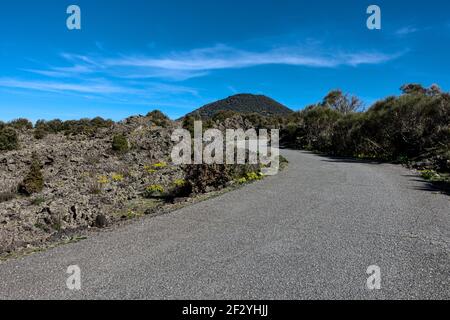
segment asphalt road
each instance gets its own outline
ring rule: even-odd
[[[290,162],[289,167],[278,175],[204,202],[159,217],[143,219],[118,229],[97,234],[84,241],[0,264],[0,299],[255,299],[450,299],[450,197],[429,190],[426,183],[405,168],[387,164],[374,164],[326,158],[304,152],[283,151]],[[80,291],[68,290],[66,268],[71,265],[78,265],[81,270],[82,287]],[[377,265],[381,271],[381,290],[366,289],[367,267]]]

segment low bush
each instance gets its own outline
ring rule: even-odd
[[[168,197],[174,199],[172,198],[177,198],[188,197],[192,194],[193,190],[192,189],[192,185],[185,180],[183,179],[177,179],[172,183],[172,187],[169,191]]]
[[[43,175],[41,171],[41,165],[36,153],[33,153],[29,172],[23,181],[19,186],[18,190],[20,194],[29,196],[35,193],[42,191],[44,186],[44,182]]]
[[[154,110],[154,111],[148,113],[146,117],[150,118],[150,119],[154,124],[155,125],[161,127],[166,127],[170,125],[171,121],[165,114],[158,110]]]
[[[33,128],[33,124],[28,120],[23,118],[18,118],[20,119],[12,120],[12,121],[8,123],[8,126],[18,130],[28,130]]]
[[[415,84],[402,86],[403,94],[398,97],[389,97],[376,103],[365,112],[355,112],[360,106],[359,100],[354,97],[350,98],[339,91],[334,91],[327,96],[322,103],[309,107],[302,111],[289,115],[282,130],[282,142],[302,148],[334,155],[376,159],[390,161],[398,161],[428,159],[436,163],[439,170],[446,170],[450,165],[447,152],[450,148],[450,95],[442,92],[436,85],[427,89]]]
[[[35,139],[39,140],[44,139],[47,135],[49,133],[41,128],[37,128],[39,129],[35,129],[33,135]]]
[[[112,175],[112,180],[115,182],[123,182],[124,180],[124,176],[121,174],[116,173]]]
[[[13,129],[6,126],[2,128],[0,128],[0,151],[8,151],[17,149],[19,145],[17,132]]]
[[[112,150],[116,152],[122,153],[126,153],[129,149],[129,144],[127,139],[124,135],[120,134],[113,136],[112,146]]]
[[[260,165],[250,165],[252,164],[238,165],[212,164],[202,164],[200,165],[189,165],[185,167],[186,177],[186,181],[191,185],[193,193],[205,193],[209,191],[224,188],[231,182],[241,178],[259,179],[259,175]]]
[[[200,164],[198,165],[189,165],[185,168],[186,172],[186,179],[191,186],[194,193],[206,193],[211,188],[217,189],[225,187],[233,178],[229,171],[228,165],[210,164]]]
[[[163,186],[159,185],[150,185],[145,188],[144,195],[145,198],[150,198],[161,197],[164,195],[165,191]]]
[[[91,135],[96,133],[99,129],[104,128],[111,128],[115,123],[111,120],[106,120],[100,117],[97,117],[93,119],[86,119],[74,120],[62,121],[58,119],[53,120],[49,121],[43,120],[39,120],[36,122],[35,129],[43,132],[50,133],[54,134],[62,132],[66,135]]]

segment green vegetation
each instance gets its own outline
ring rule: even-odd
[[[13,129],[4,125],[2,127],[0,124],[0,151],[9,151],[17,149],[19,145],[18,140],[17,132]]]
[[[112,176],[112,180],[115,182],[123,182],[124,180],[124,176],[122,174],[114,173]]]
[[[28,120],[27,119],[19,118],[20,119],[12,120],[12,121],[8,123],[8,126],[14,129],[19,130],[28,130],[33,128],[33,124]]]
[[[41,171],[41,164],[36,153],[33,153],[29,172],[23,181],[19,186],[18,190],[20,194],[29,196],[35,193],[38,193],[43,190],[44,182],[43,175]]]
[[[178,187],[182,187],[186,185],[187,183],[187,181],[183,179],[176,179],[173,183],[174,186]]]
[[[159,185],[149,185],[151,186],[147,186],[145,190],[144,195],[145,198],[160,197],[164,194],[165,191],[163,186]]]
[[[192,194],[192,187],[190,183],[184,179],[177,179],[172,183],[172,187],[169,192],[169,198],[173,198],[188,197]]]
[[[190,132],[192,139],[194,136],[194,125],[195,121],[202,121],[202,130],[203,132],[209,129],[213,128],[213,120],[211,119],[202,119],[199,114],[192,114],[194,115],[189,115],[183,118],[182,127]]]
[[[356,97],[349,98],[338,91],[334,91],[327,96],[322,103],[307,108],[288,117],[282,131],[282,140],[297,147],[339,156],[346,156],[404,162],[408,160],[431,159],[436,163],[438,171],[450,171],[450,94],[441,92],[437,85],[427,89],[415,84],[402,86],[403,95],[396,97],[390,97],[376,103],[365,112],[356,112],[360,105]]]
[[[40,205],[46,201],[44,197],[41,197],[40,196],[33,198],[31,201],[31,205],[35,205],[36,206]]]
[[[440,176],[436,171],[432,170],[423,170],[419,172],[423,178],[427,180],[439,180]]]
[[[153,168],[158,169],[162,169],[167,167],[167,163],[165,162],[158,162],[160,163],[153,164]]]
[[[35,129],[44,132],[54,134],[62,132],[66,135],[92,135],[96,133],[99,129],[106,128],[111,128],[114,123],[112,120],[106,120],[100,117],[97,117],[93,119],[86,119],[63,121],[57,119],[49,121],[39,120],[36,122]]]
[[[44,139],[47,135],[49,133],[41,128],[39,128],[34,130],[34,134],[33,135],[35,139],[39,140]]]
[[[97,180],[97,182],[101,185],[105,185],[109,183],[109,179],[108,177],[104,175],[100,175]]]
[[[200,165],[189,165],[185,167],[186,175],[186,179],[191,186],[193,193],[206,193],[211,190],[224,188],[231,182],[242,178],[249,179],[260,179],[259,171],[260,167],[257,165],[252,165],[248,164],[244,165],[236,165],[202,164]]]
[[[149,118],[154,124],[155,125],[161,127],[166,127],[170,125],[171,121],[165,114],[158,110],[153,110],[155,111],[150,112],[145,116]]]
[[[112,148],[115,152],[122,153],[126,153],[129,149],[129,144],[127,139],[124,135],[120,134],[113,136]]]

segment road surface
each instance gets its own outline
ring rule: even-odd
[[[118,229],[95,234],[87,240],[0,264],[0,299],[255,299],[450,299],[450,197],[431,191],[426,183],[406,169],[395,165],[366,163],[342,159],[333,159],[302,152],[285,150],[284,154],[290,162],[289,167],[278,175],[204,202],[158,217],[139,220]],[[78,265],[81,270],[81,291],[73,291],[66,288],[67,268],[71,265]],[[381,290],[367,290],[368,266],[379,266],[381,274]]]

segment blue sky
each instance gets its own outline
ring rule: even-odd
[[[23,116],[32,120],[57,118],[66,119],[101,116],[119,120],[131,115],[143,114],[159,108],[174,119],[206,103],[238,93],[265,94],[296,110],[318,101],[330,90],[337,88],[358,96],[368,105],[385,96],[400,94],[398,89],[403,83],[418,82],[428,86],[436,82],[446,91],[450,90],[450,3],[446,0],[410,1],[399,0],[377,1],[351,0],[342,1],[262,0],[73,0],[13,0],[5,0],[0,3],[0,119],[6,121]],[[66,26],[66,8],[72,4],[80,5],[82,17],[82,30],[69,31]],[[380,5],[382,15],[382,30],[368,30],[366,8],[372,4]]]

